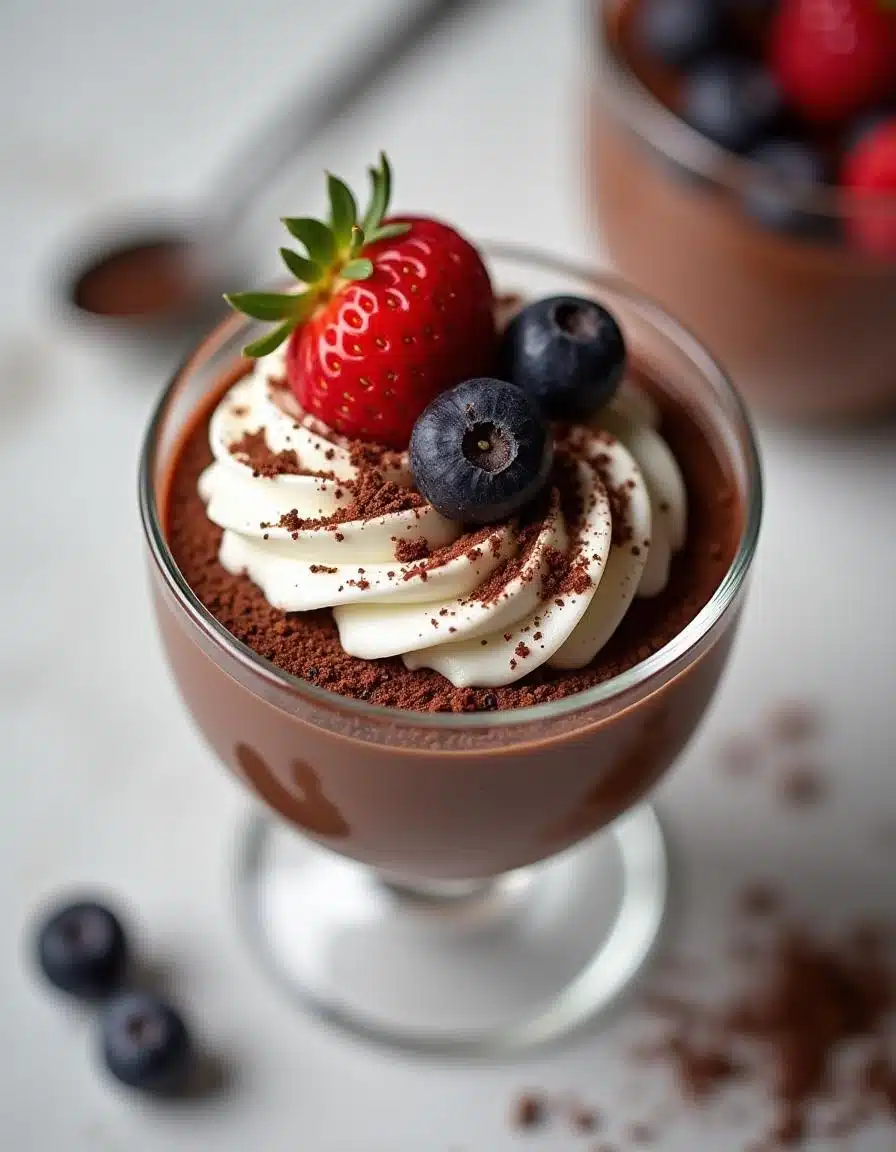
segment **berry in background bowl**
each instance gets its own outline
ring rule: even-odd
[[[881,0],[611,0],[601,5],[589,0],[594,64],[588,100],[587,171],[599,234],[619,271],[688,324],[728,366],[750,401],[763,411],[788,419],[850,420],[876,414],[896,406],[896,158],[896,9]]]

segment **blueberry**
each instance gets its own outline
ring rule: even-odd
[[[695,66],[686,77],[683,86],[681,114],[684,120],[702,134],[722,147],[735,152],[742,152],[752,147],[771,129],[782,113],[783,105],[780,91],[772,75],[762,67],[742,59],[726,56],[716,56]]]
[[[643,0],[636,10],[634,30],[638,44],[654,59],[671,67],[684,67],[694,62],[714,47],[720,30],[720,12],[717,0]]]
[[[552,460],[553,445],[551,433],[534,400],[508,382],[480,377],[467,381],[435,398],[416,421],[410,441],[410,467],[419,490],[438,512],[452,520],[482,524],[504,519],[531,502],[545,484]]]
[[[120,984],[127,961],[126,937],[120,920],[106,907],[94,901],[80,901],[56,908],[41,925],[37,935],[37,954],[40,965],[48,980],[57,987],[74,995],[93,997],[105,995],[115,990]]]
[[[812,210],[809,200],[827,180],[827,165],[819,151],[806,142],[777,136],[764,142],[749,153],[749,158],[760,166],[748,178],[742,194],[743,206],[748,215],[769,229],[805,236],[821,237],[829,231],[827,217]]]
[[[157,997],[147,993],[127,993],[114,999],[104,1008],[101,1019],[101,1035],[104,1060],[110,1072],[119,1080],[129,1086],[151,1092],[173,1092],[183,1086],[190,1066],[191,1046],[189,1035],[183,1019],[175,1009]]]
[[[625,342],[617,322],[609,312],[594,301],[570,296],[557,296],[533,302],[520,312],[504,333],[501,346],[502,375],[530,395],[550,419],[583,419],[595,413],[612,398],[624,373],[626,358]]]

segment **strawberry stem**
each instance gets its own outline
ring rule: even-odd
[[[224,297],[233,309],[259,321],[281,321],[272,331],[244,348],[244,355],[255,358],[270,354],[303,322],[347,282],[367,279],[375,273],[372,259],[363,256],[365,248],[379,241],[403,235],[410,229],[410,224],[395,221],[384,224],[391,196],[392,174],[386,154],[381,152],[378,167],[368,168],[371,187],[370,200],[362,221],[358,222],[357,202],[352,192],[340,178],[327,172],[329,223],[308,217],[282,219],[288,231],[305,249],[304,255],[287,248],[280,248],[281,259],[298,283],[306,287],[304,291],[288,293],[250,292],[229,294]]]

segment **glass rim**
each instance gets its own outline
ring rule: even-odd
[[[143,441],[138,468],[138,497],[142,525],[153,560],[179,605],[202,631],[245,669],[278,690],[286,690],[320,707],[346,711],[357,718],[445,730],[489,729],[510,725],[522,725],[563,717],[612,700],[636,689],[674,665],[708,634],[739,595],[756,552],[763,506],[763,482],[756,436],[747,407],[724,370],[690,331],[656,304],[615,275],[522,245],[500,242],[484,242],[480,245],[487,257],[525,262],[607,288],[633,303],[652,326],[661,331],[672,330],[677,344],[705,377],[714,381],[733,405],[736,430],[743,448],[746,483],[745,518],[739,546],[724,577],[706,604],[674,638],[647,659],[589,689],[556,700],[511,710],[465,713],[430,713],[372,704],[318,687],[281,669],[232,635],[199,600],[176,565],[163,531],[154,483],[160,432],[181,382],[209,345],[217,345],[233,336],[247,321],[236,314],[222,321],[181,361],[153,409]]]
[[[762,183],[789,197],[793,206],[808,214],[840,220],[861,217],[887,217],[896,212],[896,195],[880,192],[861,194],[829,182],[812,191],[796,190],[786,178],[772,172],[765,165],[717,145],[692,127],[650,91],[616,49],[608,32],[604,4],[598,3],[591,23],[591,40],[598,59],[598,76],[603,96],[621,120],[663,157],[713,184],[734,193],[741,192],[750,181]],[[595,0],[585,0],[591,6]]]

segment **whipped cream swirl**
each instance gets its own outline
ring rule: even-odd
[[[247,573],[271,605],[287,613],[331,608],[346,653],[366,659],[401,656],[407,667],[436,669],[457,687],[509,685],[542,665],[574,670],[588,665],[614,633],[635,597],[657,596],[667,584],[672,556],[684,546],[687,527],[687,492],[678,463],[657,430],[660,417],[651,398],[628,380],[592,424],[558,430],[557,457],[565,491],[551,490],[528,521],[513,520],[466,534],[415,494],[406,457],[391,453],[376,463],[377,498],[364,508],[360,493],[372,470],[352,447],[298,407],[285,385],[285,358],[279,349],[227,392],[211,417],[209,435],[214,460],[200,477],[199,488],[209,519],[223,529],[219,559],[228,572]]]

